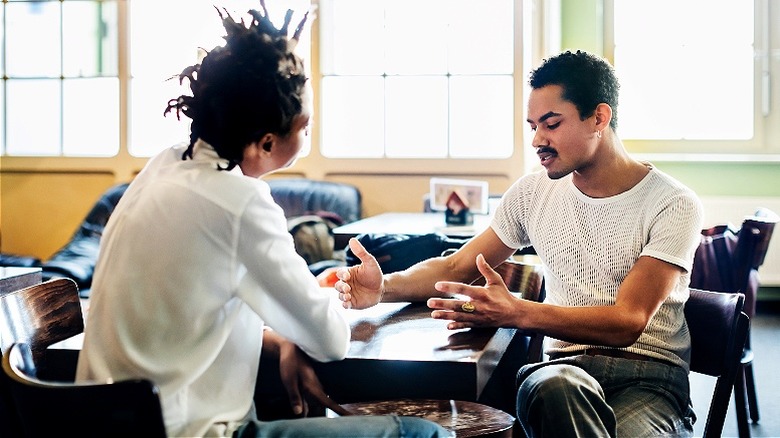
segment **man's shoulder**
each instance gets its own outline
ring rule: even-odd
[[[670,190],[690,192],[693,193],[691,189],[683,183],[674,177],[655,167],[653,167],[650,172],[650,176],[656,186],[666,188]]]
[[[669,198],[673,197],[681,199],[688,199],[694,203],[700,203],[698,195],[689,187],[669,174],[654,168],[651,173],[651,183],[649,187],[651,190],[663,192]]]

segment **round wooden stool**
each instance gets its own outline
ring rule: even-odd
[[[400,399],[394,400],[354,403],[341,405],[348,411],[356,415],[382,415],[393,414],[401,416],[410,416],[421,417],[437,423],[458,437],[511,437],[514,421],[514,417],[501,410],[485,405],[472,402],[452,400]]]

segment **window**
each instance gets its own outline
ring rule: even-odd
[[[327,158],[504,158],[511,156],[514,149],[514,5],[512,0],[483,0],[477,3],[464,0],[322,0],[320,4],[321,114],[321,152]]]
[[[189,140],[187,118],[179,122],[175,116],[162,117],[168,100],[189,92],[186,82],[180,87],[177,79],[168,80],[187,66],[197,63],[202,54],[198,47],[208,50],[222,43],[223,30],[214,6],[223,3],[234,18],[247,18],[246,10],[259,8],[259,0],[176,0],[154,1],[90,0],[8,0],[0,4],[0,43],[3,78],[0,90],[0,154],[10,156],[114,156],[124,147],[133,155],[145,157],[173,144]],[[279,27],[287,9],[292,7],[298,14],[292,20],[300,19],[310,6],[309,0],[267,1],[271,17]],[[121,62],[119,42],[123,29],[128,29],[126,39],[130,50],[121,52],[127,62]],[[308,37],[304,36],[298,49],[302,54],[308,52]],[[128,89],[126,102],[120,97],[123,89]],[[127,132],[129,138],[121,138],[121,132]]]
[[[0,152],[7,155],[41,155],[107,156],[116,154],[119,148],[119,91],[117,46],[117,1],[18,1],[10,0],[2,4],[2,68],[3,76],[0,100]]]
[[[180,87],[177,75],[186,67],[197,63],[204,52],[223,44],[224,29],[220,23],[214,4],[224,4],[232,17],[248,19],[247,10],[260,8],[259,0],[236,0],[217,2],[210,0],[167,0],[163,1],[130,1],[131,90],[130,95],[130,131],[129,152],[136,156],[149,156],[166,147],[189,140],[189,118],[183,117],[179,122],[174,114],[162,116],[168,100],[190,92],[187,80]],[[309,0],[266,1],[271,18],[277,27],[283,25],[285,12],[289,9],[295,10],[290,32],[310,7]],[[308,35],[303,35],[296,51],[303,56],[308,52]]]
[[[770,129],[777,117],[779,101],[771,102],[769,82],[771,68],[777,68],[777,55],[772,59],[771,46],[777,47],[777,41],[771,42],[768,34],[771,19],[768,0],[737,2],[726,0],[612,0],[606,4],[612,10],[612,26],[607,26],[607,40],[612,42],[614,64],[621,80],[621,100],[619,112],[619,133],[631,151],[652,153],[743,154],[779,152],[780,134],[777,129]]]

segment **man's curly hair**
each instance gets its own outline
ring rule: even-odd
[[[529,84],[534,90],[549,85],[560,85],[563,89],[562,99],[572,102],[577,108],[581,119],[584,120],[593,115],[597,106],[601,103],[606,103],[612,107],[612,118],[609,124],[614,131],[617,127],[617,112],[619,89],[619,83],[612,66],[605,60],[592,54],[578,50],[574,53],[567,51],[545,60],[540,67],[531,72]]]
[[[175,109],[178,119],[181,113],[192,119],[189,146],[181,159],[192,158],[193,146],[198,138],[210,144],[220,156],[229,162],[227,167],[219,170],[230,170],[242,161],[244,148],[250,143],[260,141],[268,132],[283,136],[290,134],[293,118],[302,112],[303,95],[307,79],[302,59],[293,53],[308,16],[308,12],[296,28],[292,38],[288,38],[288,28],[294,12],[288,9],[282,28],[277,29],[270,20],[264,1],[260,0],[262,11],[250,10],[251,21],[248,26],[241,20],[237,23],[225,9],[216,8],[226,32],[225,44],[212,49],[200,63],[186,68],[178,76],[181,84],[187,78],[192,95],[183,95],[169,101],[164,113],[166,115]]]

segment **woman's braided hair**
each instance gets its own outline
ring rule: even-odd
[[[294,117],[302,112],[303,95],[307,79],[301,58],[293,53],[308,16],[308,12],[297,26],[291,39],[286,35],[294,11],[288,10],[282,27],[278,30],[270,20],[264,1],[260,0],[262,11],[250,10],[251,22],[247,27],[242,19],[237,23],[226,10],[217,10],[226,32],[225,44],[212,49],[198,64],[185,68],[178,76],[181,84],[187,77],[192,95],[183,95],[169,101],[164,113],[166,115],[175,109],[177,117],[182,113],[191,119],[190,142],[181,159],[192,158],[193,147],[198,137],[213,146],[220,157],[228,160],[228,166],[219,170],[230,170],[242,161],[244,148],[249,144],[260,141],[265,134],[272,133],[283,137],[289,134]]]

